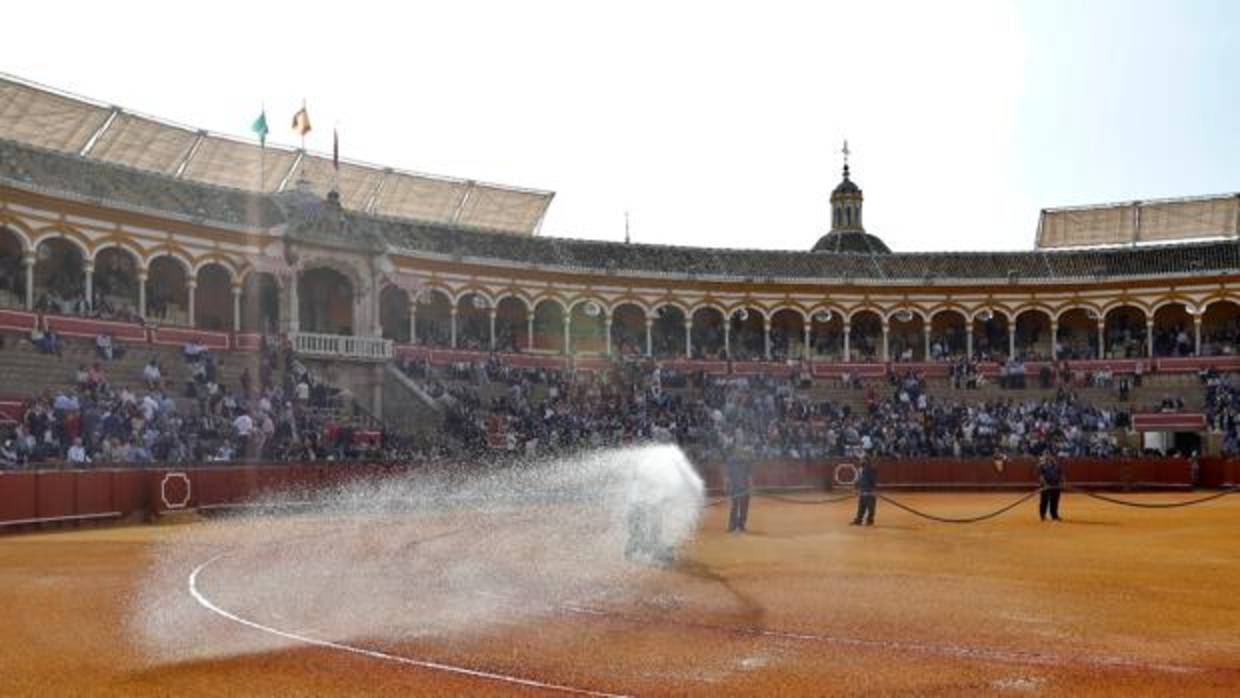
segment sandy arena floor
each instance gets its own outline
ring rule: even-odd
[[[1240,695],[1240,495],[1185,509],[1143,512],[1066,494],[1064,523],[1039,523],[1033,501],[996,520],[974,525],[932,524],[880,503],[877,527],[850,527],[851,503],[812,506],[756,499],[747,536],[722,533],[726,508],[709,508],[699,536],[674,568],[649,573],[635,599],[527,610],[529,615],[472,632],[434,633],[401,641],[338,637],[334,646],[315,646],[316,617],[294,617],[277,594],[258,603],[245,584],[246,566],[266,563],[229,550],[231,521],[182,546],[184,560],[159,590],[143,589],[159,545],[202,524],[143,526],[0,537],[0,695],[220,696],[509,695],[619,694],[624,695],[1093,695]],[[132,617],[140,591],[163,593],[185,613],[176,617],[177,631],[203,658],[156,659],[133,638]],[[900,500],[945,515],[975,514],[1011,502],[1015,494],[900,494]],[[210,649],[261,638],[279,642],[270,650],[214,655]],[[354,599],[338,597],[326,586],[322,603],[345,615]],[[1130,497],[1159,502],[1188,495],[1149,494]],[[298,540],[290,537],[280,552],[296,555]],[[192,598],[189,579],[196,569],[199,600]]]

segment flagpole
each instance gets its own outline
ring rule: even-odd
[[[263,193],[265,189],[265,136],[260,136],[260,165],[258,189],[260,193]],[[265,103],[263,103],[261,112],[260,113],[265,122]]]

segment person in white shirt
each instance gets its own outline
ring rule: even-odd
[[[153,390],[157,388],[162,377],[162,373],[155,358],[152,358],[146,365],[143,370],[143,376],[147,384],[148,388]]]
[[[72,446],[68,449],[67,456],[68,462],[74,465],[83,465],[91,462],[82,443],[81,438],[75,438]]]

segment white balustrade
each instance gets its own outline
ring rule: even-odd
[[[332,358],[371,361],[386,361],[392,358],[392,341],[378,337],[365,337],[300,332],[289,334],[294,350],[300,354]]]

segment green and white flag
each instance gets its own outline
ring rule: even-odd
[[[265,140],[269,131],[264,109],[252,124],[251,128],[259,137],[261,146],[265,147]]]

